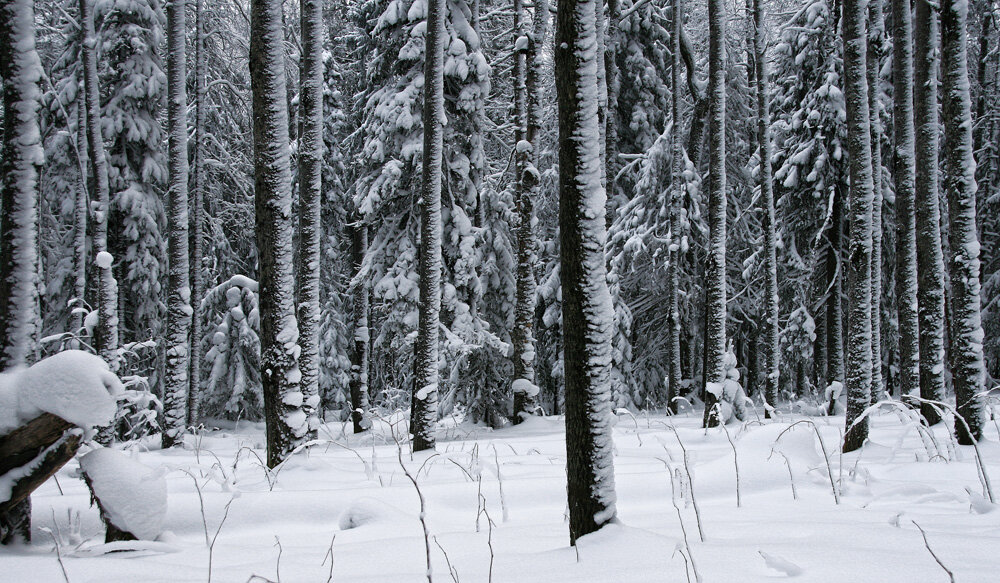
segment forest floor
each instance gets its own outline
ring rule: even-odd
[[[400,455],[425,500],[435,582],[694,582],[691,559],[702,582],[764,581],[791,576],[801,581],[948,582],[948,575],[934,556],[962,583],[997,581],[1000,570],[1000,511],[986,500],[975,448],[956,446],[942,425],[927,433],[904,417],[885,412],[874,415],[871,439],[861,452],[840,454],[844,417],[807,418],[791,416],[703,431],[699,415],[619,415],[614,431],[619,522],[581,540],[576,550],[568,545],[563,418],[536,418],[520,426],[493,431],[465,424],[443,424],[436,454]],[[426,582],[426,552],[417,490],[404,473],[389,423],[381,420],[370,434],[355,436],[342,423],[328,424],[320,431],[320,441],[273,472],[262,467],[263,427],[245,422],[189,437],[184,447],[168,451],[134,449],[138,461],[164,470],[170,494],[160,542],[126,544],[127,552],[112,552],[103,542],[103,528],[73,461],[35,493],[33,544],[0,551],[0,580],[15,582],[171,582],[175,581],[260,582]],[[1000,428],[989,422],[990,439],[978,446],[994,491],[1000,496]]]

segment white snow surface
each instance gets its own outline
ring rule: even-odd
[[[5,434],[45,412],[55,415],[73,424],[86,429],[107,424],[113,419],[116,412],[116,396],[123,393],[123,387],[117,376],[109,370],[108,365],[98,356],[79,350],[67,350],[42,360],[30,367],[0,373],[0,435]]]
[[[167,483],[163,473],[133,459],[126,454],[110,448],[101,448],[94,450],[79,458],[79,463],[82,470],[90,479],[96,496],[109,516],[109,520],[117,527],[133,534],[140,540],[153,540],[161,533],[167,509]]]
[[[519,425],[498,430],[447,420],[439,427],[437,455],[403,453],[402,461],[417,479],[426,502],[428,527],[464,581],[487,581],[492,536],[494,582],[543,583],[686,581],[682,532],[671,499],[671,469],[686,475],[674,427],[686,448],[706,540],[700,542],[693,508],[684,497],[677,500],[702,582],[768,582],[800,569],[799,582],[872,581],[887,583],[949,580],[927,551],[913,520],[927,532],[929,544],[961,583],[993,581],[1000,567],[1000,512],[985,510],[973,449],[964,446],[946,447],[950,440],[945,426],[929,428],[948,462],[928,455],[919,433],[890,413],[874,413],[870,440],[861,451],[841,455],[838,448],[844,417],[811,417],[824,441],[841,500],[835,504],[822,450],[811,425],[791,423],[804,419],[781,409],[779,419],[729,425],[738,456],[742,506],[737,508],[733,450],[723,429],[702,430],[700,411],[668,418],[660,414],[620,414],[614,430],[618,522],[579,540],[579,559],[567,542],[564,420],[560,417],[532,418]],[[233,501],[214,547],[212,581],[220,583],[244,583],[254,574],[273,580],[281,542],[280,578],[285,582],[327,581],[329,562],[322,564],[335,534],[333,580],[342,583],[426,582],[424,547],[417,493],[400,468],[393,434],[384,419],[374,419],[371,433],[353,435],[350,422],[321,426],[319,442],[268,476],[248,448],[263,456],[264,426],[243,421],[199,434],[198,446],[160,451],[152,439],[135,448],[137,460],[149,467],[186,468],[198,475],[208,528],[213,535],[229,502]],[[90,508],[86,486],[74,477],[75,460],[58,472],[63,495],[51,480],[34,493],[33,544],[26,550],[0,549],[4,581],[64,581],[50,538],[40,528],[68,533],[67,512],[80,513],[83,546],[62,545],[62,559],[70,581],[167,583],[207,580],[208,558],[198,492],[190,476],[177,468],[166,472],[168,508],[162,525],[171,549],[98,554],[104,534],[96,508]],[[980,449],[995,489],[1000,483],[1000,436],[992,429]],[[434,582],[450,581],[443,553],[431,540]],[[477,513],[480,491],[494,525],[491,533],[485,516]],[[786,457],[796,486],[794,499]],[[408,416],[404,412],[389,419],[396,423]]]

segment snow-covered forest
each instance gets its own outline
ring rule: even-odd
[[[0,0],[0,581],[453,581],[753,581],[787,576],[812,581],[993,581],[1000,564],[1000,188],[1000,0]]]

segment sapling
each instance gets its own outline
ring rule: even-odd
[[[802,424],[808,424],[813,428],[820,445],[826,464],[828,476],[835,501],[839,506],[840,500],[836,482],[833,476],[832,467],[826,447],[819,430],[815,423],[810,420],[800,420],[791,424],[780,433],[775,440],[772,446],[772,451],[784,434],[796,426]]]

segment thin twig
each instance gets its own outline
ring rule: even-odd
[[[948,575],[951,583],[955,583],[955,577],[951,570],[946,567],[935,553],[930,546],[926,533],[915,521],[911,520],[912,523],[917,527],[921,534],[926,548],[937,563]]]

